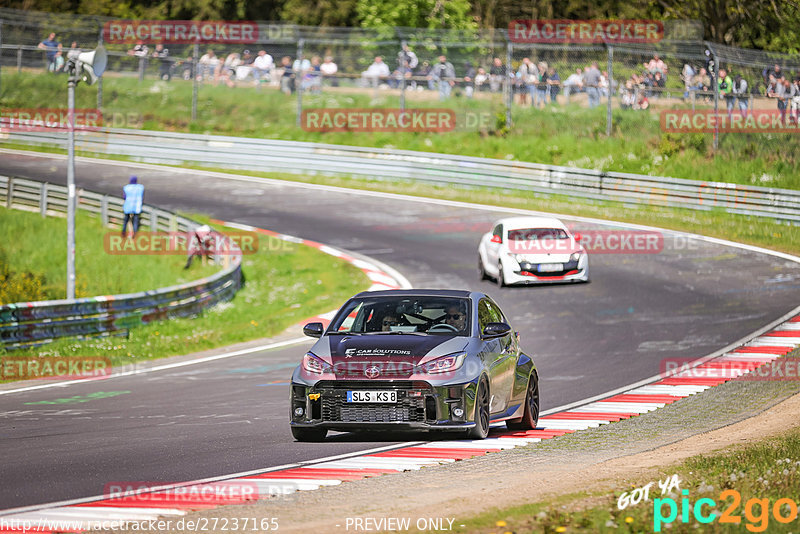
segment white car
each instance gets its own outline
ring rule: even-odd
[[[501,287],[506,285],[581,282],[589,282],[589,269],[588,254],[580,242],[581,238],[580,234],[572,234],[560,220],[550,217],[513,217],[499,220],[495,224],[492,231],[483,235],[478,248],[479,258],[479,272],[482,280],[494,278]]]

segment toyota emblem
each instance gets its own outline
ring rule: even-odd
[[[368,378],[372,379],[377,378],[380,374],[380,368],[377,366],[374,365],[367,367],[364,372],[365,376]]]

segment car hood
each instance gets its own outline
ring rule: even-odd
[[[467,346],[469,339],[463,336],[440,334],[424,335],[404,334],[367,334],[354,336],[325,336],[312,349],[315,355],[331,364],[337,378],[364,378],[367,367],[377,366],[383,378],[403,378],[411,376],[417,366],[442,356],[463,351]]]

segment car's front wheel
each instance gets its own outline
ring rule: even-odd
[[[498,272],[497,279],[496,279],[498,287],[502,288],[506,286],[504,273],[503,270],[503,266],[502,261],[498,263]]]
[[[490,420],[490,401],[488,385],[484,379],[480,380],[476,394],[475,405],[475,419],[474,417],[475,426],[468,431],[468,438],[473,439],[484,439],[488,436]]]
[[[535,429],[538,423],[539,411],[539,402],[538,379],[534,373],[529,379],[526,395],[524,412],[522,418],[518,420],[510,420],[506,421],[506,426],[512,430],[531,430]]]
[[[304,442],[320,442],[324,440],[327,434],[327,429],[323,428],[312,428],[298,427],[292,426],[291,431],[293,436],[297,441]]]
[[[478,260],[478,269],[480,280],[483,281],[489,279],[489,277],[485,269],[482,257],[481,257],[479,253]]]

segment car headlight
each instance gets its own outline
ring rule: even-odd
[[[424,372],[433,374],[434,373],[450,372],[459,369],[463,364],[466,357],[466,353],[459,353],[445,356],[438,358],[426,363],[421,366]]]
[[[331,367],[328,363],[309,352],[303,356],[302,366],[304,370],[312,374],[319,374],[328,373],[331,371]]]
[[[525,261],[525,256],[517,254],[516,254],[512,257],[519,263],[521,263]]]
[[[582,254],[581,252],[573,252],[570,257],[570,261],[579,261]]]

